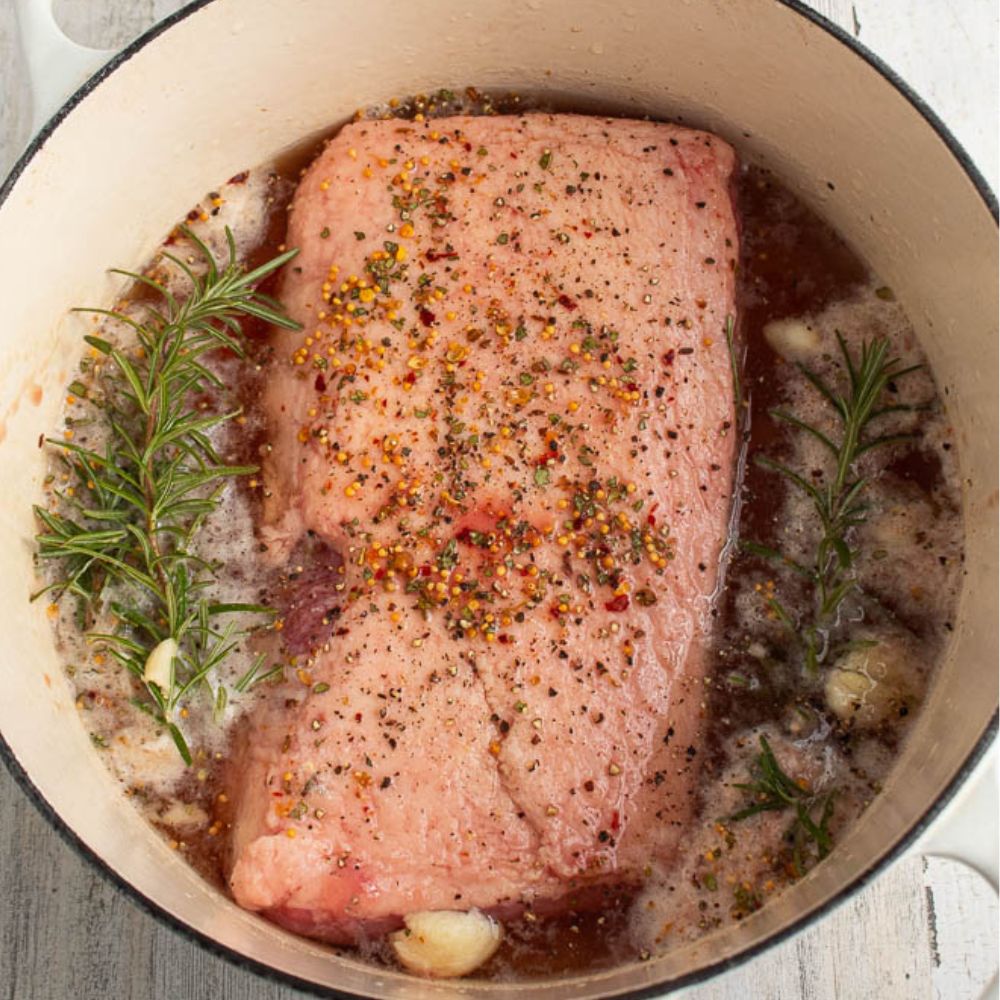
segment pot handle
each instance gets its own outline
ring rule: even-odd
[[[998,789],[1000,749],[994,744],[987,752],[961,790],[945,808],[919,843],[917,849],[923,855],[949,858],[963,863],[983,876],[996,891],[998,887]]]
[[[95,49],[79,45],[68,38],[55,21],[52,9],[52,0],[15,0],[20,40],[27,67],[32,102],[31,133],[36,135],[69,96],[115,54],[114,50]]]

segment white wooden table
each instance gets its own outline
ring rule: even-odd
[[[138,909],[57,836],[0,767],[0,1000],[257,1000],[304,995],[264,980],[214,957]],[[903,860],[819,925],[720,979],[686,992],[689,1000],[733,1000],[758,997],[785,1000],[909,1000],[913,998],[977,999],[997,968],[997,902],[984,881],[956,863],[912,857]],[[855,34],[903,76],[945,120],[997,191],[997,0],[810,0],[811,5]],[[74,40],[101,48],[121,47],[153,22],[182,6],[181,0],[55,0],[56,18]],[[21,147],[28,125],[27,90],[17,45],[11,0],[0,0],[0,174],[6,171]]]

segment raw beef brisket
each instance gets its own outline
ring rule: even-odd
[[[567,115],[362,121],[345,126],[303,177],[293,205],[287,243],[302,250],[285,277],[281,299],[305,330],[278,334],[264,405],[270,426],[263,539],[274,561],[309,582],[303,599],[289,602],[284,631],[298,659],[286,682],[253,716],[239,764],[231,885],[238,902],[300,932],[340,942],[394,927],[411,911],[477,907],[501,914],[560,905],[584,891],[638,881],[649,862],[670,863],[693,807],[700,741],[704,646],[730,509],[735,447],[733,389],[725,329],[733,313],[737,229],[728,191],[735,155],[718,137],[670,125]]]

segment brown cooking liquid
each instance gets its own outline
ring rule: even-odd
[[[747,443],[749,453],[781,447],[783,432],[766,413],[780,395],[780,375],[776,373],[774,352],[764,342],[764,326],[773,319],[816,313],[829,304],[848,298],[871,278],[864,264],[829,226],[762,168],[743,167],[734,185],[741,223],[742,252],[738,286],[738,338],[747,350],[742,382],[752,401]],[[590,971],[636,957],[627,932],[627,912],[635,892],[611,889],[603,909],[508,923],[501,951],[477,973],[497,980]],[[766,677],[753,691],[737,690],[719,680],[741,665],[743,654],[724,641],[737,618],[735,602],[742,580],[760,568],[760,562],[737,554],[730,564],[727,585],[717,605],[713,672],[716,679],[711,692],[706,781],[726,764],[725,739],[735,731],[774,718],[777,706],[787,703],[788,692],[768,686]],[[194,834],[159,826],[206,879],[223,888],[228,864],[227,840],[232,809],[221,780],[223,761],[218,757],[203,761],[200,776],[191,775],[172,797],[201,805],[210,821]],[[779,479],[747,463],[739,534],[766,542],[773,533],[770,517],[783,496]],[[898,459],[888,472],[927,495],[941,482],[942,469],[935,456],[915,452]],[[275,174],[294,183],[322,146],[313,140],[275,164]],[[254,267],[283,249],[285,212],[274,211],[270,233],[247,262]],[[242,440],[234,460],[256,461],[265,436],[260,421]],[[259,361],[267,362],[266,331],[257,323],[244,327]],[[393,964],[387,943],[379,942],[362,949],[369,957]],[[259,395],[250,365],[242,393],[250,406]]]

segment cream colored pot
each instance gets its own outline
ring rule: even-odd
[[[355,109],[389,96],[466,83],[569,98],[577,108],[609,108],[694,122],[733,140],[744,157],[765,162],[846,236],[904,301],[942,385],[961,450],[967,532],[967,579],[950,654],[891,782],[829,861],[758,915],[684,951],[604,973],[531,985],[532,997],[600,997],[657,993],[670,984],[718,970],[811,920],[914,839],[968,778],[994,737],[997,703],[997,234],[990,193],[935,120],[897,89],[889,73],[802,9],[772,0],[575,0],[426,0],[408,5],[390,0],[210,0],[160,25],[96,75],[48,124],[3,187],[0,209],[0,417],[0,541],[5,560],[0,618],[5,654],[0,660],[0,728],[13,764],[54,817],[115,875],[165,914],[225,951],[306,983],[377,997],[485,996],[526,991],[482,983],[427,984],[336,956],[242,911],[199,879],[130,809],[89,744],[54,651],[44,609],[26,602],[32,576],[30,502],[39,495],[43,464],[37,438],[58,423],[63,388],[80,352],[81,322],[67,312],[76,304],[110,301],[114,288],[105,266],[145,260],[175,219],[212,184],[345,120]],[[80,72],[87,57],[78,51],[34,48],[36,69],[56,54],[64,68]],[[44,27],[45,10],[27,26]]]

